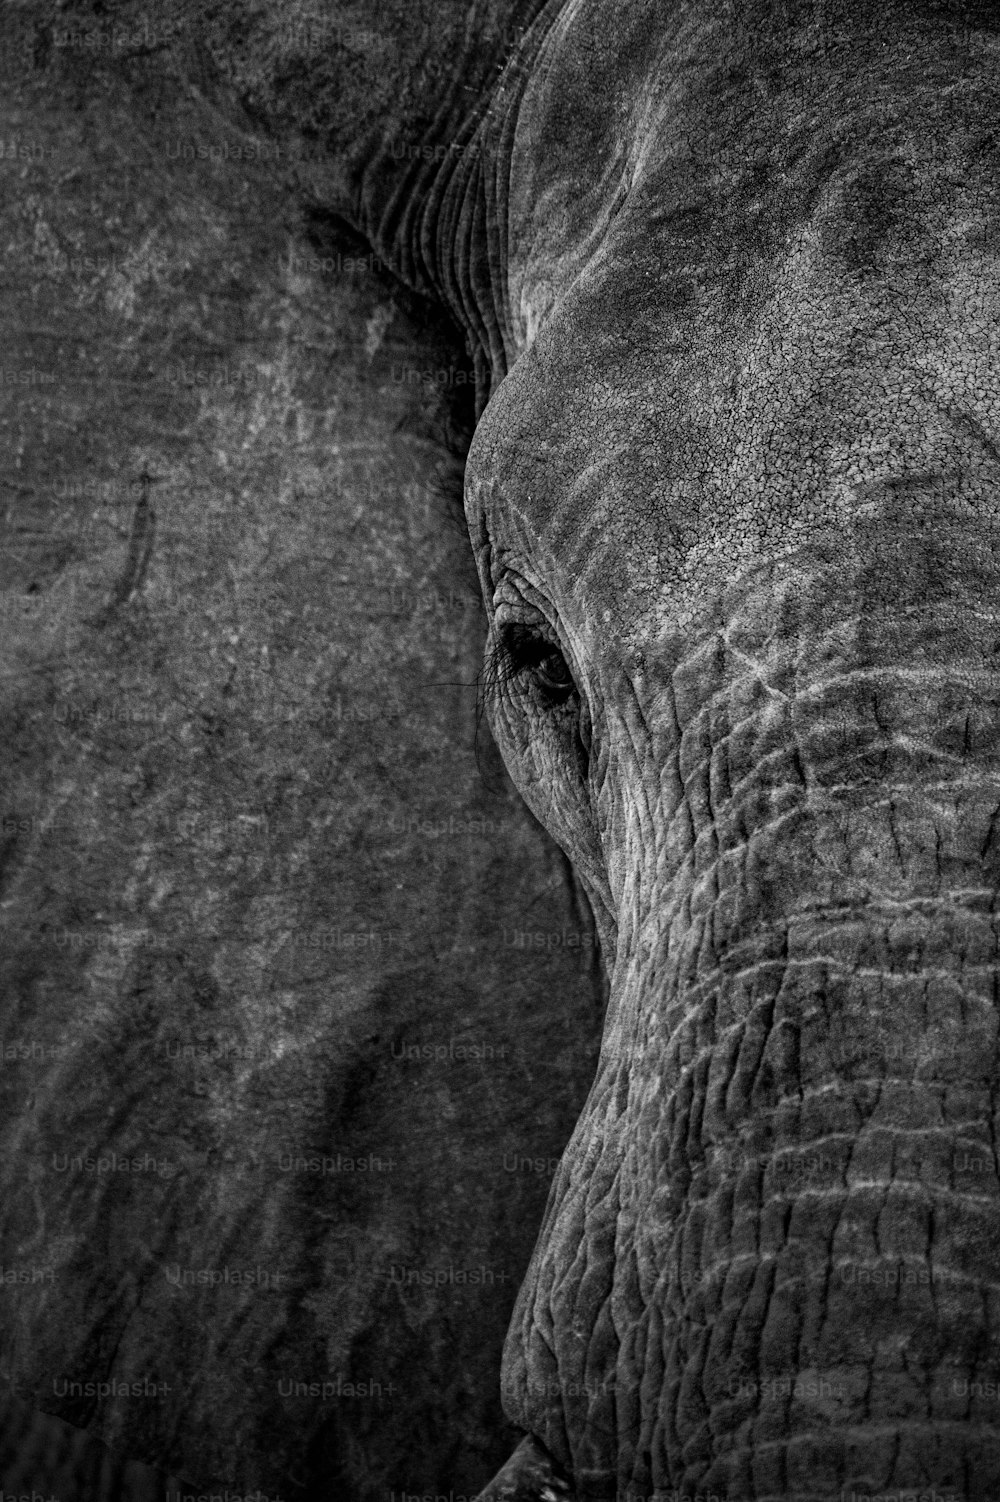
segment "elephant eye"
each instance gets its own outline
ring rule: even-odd
[[[564,703],[575,691],[576,685],[565,658],[556,644],[529,625],[513,623],[501,629],[487,662],[484,678],[487,693],[497,697],[504,686],[523,674],[527,674],[551,704]]]
[[[575,686],[571,673],[559,648],[554,648],[532,665],[533,677],[552,696],[564,696],[573,690]]]

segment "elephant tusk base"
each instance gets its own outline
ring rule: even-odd
[[[479,1493],[473,1502],[576,1502],[575,1491],[559,1466],[539,1440],[529,1435],[519,1445],[511,1457],[488,1485]]]

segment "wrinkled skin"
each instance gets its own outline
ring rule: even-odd
[[[596,1078],[558,1172],[506,1344],[502,1381],[506,1412],[527,1436],[491,1491],[497,1497],[670,1495],[810,1502],[911,1488],[985,1502],[1000,1495],[997,1086],[997,562],[997,145],[1000,39],[987,9],[932,4],[668,5],[577,0],[516,11],[532,28],[493,59],[501,77],[459,55],[438,116],[417,101],[422,139],[462,144],[435,169],[395,173],[389,145],[407,105],[391,105],[376,146],[345,110],[332,131],[345,168],[330,195],[410,285],[434,292],[465,329],[477,373],[479,422],[466,465],[466,510],[490,626],[490,717],[503,757],[528,805],[568,854],[592,904],[612,989]],[[232,74],[257,107],[281,114],[249,64]]]
[[[660,1488],[730,1498],[821,1498],[928,1485],[969,1499],[1000,1495],[997,1090],[998,675],[998,150],[1000,38],[896,6],[869,18],[861,6],[789,27],[755,9],[631,6],[612,55],[587,45],[602,7],[584,2],[550,31],[521,102],[509,162],[506,374],[476,430],[466,472],[467,509],[494,641],[516,652],[491,710],[499,747],[527,802],[569,853],[588,890],[609,958],[611,997],[597,1077],[558,1174],[505,1348],[506,1406],[589,1498]]]

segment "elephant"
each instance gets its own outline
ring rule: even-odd
[[[434,302],[464,335],[475,391],[463,504],[485,611],[484,710],[513,785],[569,863],[589,906],[608,989],[594,1079],[555,1172],[505,1344],[499,1388],[518,1441],[482,1500],[862,1502],[876,1496],[987,1501],[1000,1495],[1000,1353],[994,1304],[1000,1205],[995,1129],[998,985],[997,582],[997,194],[1000,19],[991,5],[945,0],[706,0],[706,4],[564,0],[445,4],[324,10],[337,39],[293,45],[267,9],[167,7],[155,48],[160,70],[193,79],[198,65],[270,143],[311,142],[288,179],[346,222],[412,295]],[[137,28],[141,5],[113,8]]]
[[[504,1402],[529,1438],[489,1496],[546,1492],[605,1500],[629,1494],[763,1499],[1000,1495],[997,1092],[997,723],[998,359],[997,106],[1000,101],[1000,17],[986,9],[908,5],[629,7],[607,49],[592,44],[602,7],[582,0],[538,34],[522,95],[483,129],[481,180],[505,189],[489,263],[504,270],[473,303],[500,354],[467,462],[466,509],[490,621],[491,724],[515,783],[573,861],[589,894],[609,969],[610,997],[597,1076],[558,1173],[504,1350]]]
[[[591,43],[602,7],[582,0],[539,36],[522,96],[483,131],[484,182],[504,184],[503,283],[473,303],[503,353],[467,459],[466,508],[491,625],[491,724],[514,780],[585,882],[609,968],[610,998],[598,1073],[557,1175],[504,1351],[506,1409],[529,1437],[491,1496],[547,1493],[606,1499],[626,1494],[769,1499],[1000,1495],[997,1092],[997,731],[1000,724],[996,550],[1000,423],[997,143],[1000,19],[994,11],[912,5],[629,7],[610,49]]]

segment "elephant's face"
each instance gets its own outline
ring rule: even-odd
[[[787,68],[772,69],[771,38],[754,25],[636,8],[614,59],[584,44],[596,4],[577,6],[550,40],[522,106],[513,152],[508,313],[523,352],[485,410],[467,465],[467,508],[491,622],[487,684],[497,742],[527,802],[572,858],[593,900],[612,982],[598,1075],[559,1172],[506,1346],[504,1389],[509,1415],[544,1442],[584,1495],[607,1498],[626,1485],[729,1498],[830,1498],[930,1483],[963,1498],[1000,1496],[1000,1172],[995,1148],[1000,950],[994,914],[1000,877],[1000,207],[994,123],[1000,114],[1000,48],[980,36],[958,56],[951,32],[900,14],[828,27],[825,55],[809,25],[782,36]]]

